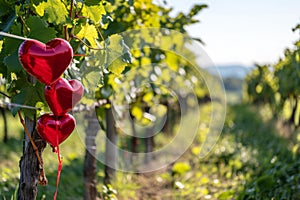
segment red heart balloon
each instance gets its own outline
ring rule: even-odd
[[[41,116],[40,116],[37,122],[37,130],[40,136],[46,141],[54,147],[56,147],[60,144],[67,139],[74,129],[76,124],[75,120],[73,116],[69,114],[66,114],[62,116],[56,116],[52,114],[45,114]]]
[[[72,48],[69,43],[65,40],[60,38],[56,38],[45,44],[36,40],[27,40],[23,42],[20,46],[19,51],[19,58],[22,65],[26,71],[37,79],[41,82],[46,84],[50,84],[57,80],[64,72],[71,62],[73,56],[73,52]]]
[[[82,85],[79,81],[75,80],[71,80],[67,81],[67,80],[63,78],[59,78],[57,81],[50,85],[46,85],[45,88],[45,92],[44,92],[46,100],[51,110],[54,114],[54,115],[59,116],[63,115],[72,109],[80,100],[83,94],[84,90],[83,86]]]

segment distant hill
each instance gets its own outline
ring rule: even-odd
[[[249,72],[250,73],[254,68],[254,66],[233,65],[219,65],[215,67],[209,67],[205,68],[207,71],[212,73],[213,74],[220,73],[224,86],[225,92],[226,90],[226,95],[227,103],[231,103],[232,104],[242,102],[243,96],[243,89],[245,78]]]
[[[254,68],[254,66],[250,66],[234,65],[218,65],[220,66],[216,66],[216,67],[223,79],[226,78],[233,78],[244,79],[249,72]],[[205,68],[209,71],[213,72],[216,71],[210,68]]]

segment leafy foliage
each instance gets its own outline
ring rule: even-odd
[[[280,58],[276,64],[272,66],[262,66],[258,65],[246,79],[247,85],[246,84],[247,90],[248,100],[254,103],[258,103],[269,104],[274,111],[275,115],[281,114],[281,116],[284,116],[283,109],[289,104],[291,108],[291,113],[287,120],[292,124],[299,125],[299,119],[297,122],[297,114],[298,104],[300,92],[299,88],[300,80],[300,49],[299,40],[295,44],[293,49],[286,49],[284,54],[284,58]]]
[[[249,100],[254,103],[260,103],[275,102],[275,94],[277,85],[274,82],[274,78],[272,73],[271,72],[270,66],[265,65],[263,66],[256,65],[256,67],[252,72],[246,79],[247,83],[247,92],[249,95]]]

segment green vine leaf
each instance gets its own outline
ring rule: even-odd
[[[102,1],[96,0],[85,0],[84,3],[88,6],[92,6],[97,5]]]
[[[52,39],[55,38],[57,33],[54,28],[50,28],[45,21],[36,16],[30,16],[26,21],[27,26],[30,28],[30,33],[28,37],[31,38],[36,39],[42,42],[47,42]]]
[[[10,3],[7,1],[0,1],[0,17],[4,16],[8,14],[9,14],[9,13],[11,9],[11,3]]]
[[[18,54],[19,53],[15,52],[14,53],[4,58],[4,63],[7,67],[8,74],[9,73],[16,72],[20,72],[23,68],[20,62],[19,61]]]
[[[44,85],[40,83],[35,84],[37,85],[31,86],[33,85],[28,85],[22,88],[18,94],[12,97],[11,101],[14,103],[22,105],[26,105],[35,107],[38,102],[45,102],[45,100],[43,94],[44,89]],[[31,117],[32,117],[36,114],[36,110],[28,109],[21,109],[23,110],[25,115]],[[13,116],[14,114],[15,116],[19,109],[18,107],[15,107],[11,109]]]
[[[86,89],[86,92],[81,101],[81,102],[85,104],[90,105],[94,103],[94,100],[97,94],[96,91],[98,89],[99,85],[103,85],[103,68],[105,57],[105,52],[103,51],[95,50],[91,50],[88,55],[82,63],[80,67],[80,73],[81,81]]]
[[[22,41],[17,39],[6,37],[5,39],[4,37],[4,42],[2,48],[1,55],[2,53],[8,55],[9,55],[17,51],[18,51],[19,46],[22,42]],[[13,25],[11,28],[10,32],[11,34],[20,35],[21,31],[21,25],[19,24],[17,25]]]
[[[23,69],[22,68],[18,58],[18,50],[19,46],[22,42],[21,40],[13,39],[15,38],[10,38],[6,37],[3,41],[3,45],[0,54],[0,58],[1,62],[0,65],[1,70],[0,70],[3,74],[3,76],[9,80],[10,78],[10,72],[18,72]],[[21,26],[19,25],[13,25],[12,27],[11,25],[11,29],[10,33],[14,34],[19,35],[21,31]]]
[[[104,122],[106,121],[105,114],[106,107],[104,106],[100,106],[102,107],[98,107],[95,109],[97,114],[99,124],[102,129],[102,130],[106,130],[105,124]]]

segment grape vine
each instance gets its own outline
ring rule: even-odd
[[[300,92],[299,88],[300,78],[300,39],[294,43],[294,47],[284,51],[284,57],[279,59],[277,63],[273,65],[258,65],[246,79],[248,100],[254,103],[262,103],[270,105],[273,111],[275,116],[280,116],[285,118],[290,124],[298,126],[299,124],[298,116],[297,111],[299,104],[299,98]],[[288,107],[290,111],[289,116],[284,116],[284,109]],[[299,24],[292,30],[295,31],[299,29]]]

